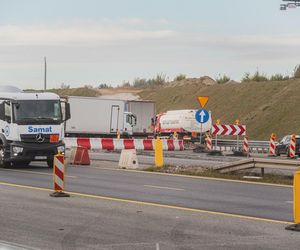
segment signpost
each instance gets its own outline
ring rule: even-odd
[[[200,104],[201,108],[202,109],[197,110],[195,117],[196,121],[200,123],[200,146],[202,143],[202,124],[207,122],[209,120],[210,116],[208,111],[204,109],[204,108],[208,101],[209,97],[207,96],[198,96],[198,100]]]

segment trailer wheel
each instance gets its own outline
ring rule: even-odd
[[[0,167],[5,167],[3,168],[10,167],[11,165],[11,163],[9,162],[5,162],[4,159],[4,149],[3,145],[0,145]]]

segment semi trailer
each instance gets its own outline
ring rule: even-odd
[[[65,99],[70,104],[71,110],[71,119],[67,120],[65,126],[65,135],[68,137],[116,137],[119,133],[121,137],[146,136],[147,134],[154,133],[151,130],[151,120],[155,115],[155,103],[151,101],[122,100],[116,99],[106,99],[95,97],[88,97],[70,96]]]
[[[49,167],[53,167],[53,156],[59,152],[64,153],[64,122],[70,118],[70,108],[68,103],[62,103],[59,96],[53,93],[32,93],[24,92],[17,88],[12,86],[0,86],[0,165],[4,167],[12,165],[27,165],[32,161],[46,161]],[[62,113],[62,105],[65,113]]]

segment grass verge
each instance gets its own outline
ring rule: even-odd
[[[145,171],[167,173],[183,175],[196,176],[215,178],[228,179],[235,180],[239,180],[255,182],[272,183],[274,184],[293,185],[293,177],[286,175],[270,174],[266,174],[262,177],[257,173],[247,171],[243,171],[224,174],[210,168],[200,167],[182,167],[166,165],[161,168],[151,167],[144,169]]]

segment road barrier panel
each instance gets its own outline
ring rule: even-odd
[[[269,147],[269,151],[268,156],[276,156],[276,151],[275,153],[276,147],[275,143],[276,137],[276,136],[273,132],[270,137]]]
[[[159,168],[163,167],[164,163],[163,154],[163,141],[158,137],[155,141],[155,147],[154,145],[155,155],[155,165],[158,169]]]
[[[117,150],[121,151],[123,149],[133,149],[145,151],[148,150],[154,150],[155,139],[126,139],[104,138],[72,138],[67,137],[64,140],[66,148],[79,147],[83,147],[89,150],[104,150],[113,151]],[[163,146],[163,150],[168,151],[183,151],[184,149],[183,140],[171,139],[161,139]]]
[[[294,173],[293,186],[293,201],[294,207],[293,205],[294,224],[288,226],[284,229],[295,231],[299,231],[300,233],[300,172],[299,170]]]
[[[118,166],[121,168],[130,169],[137,169],[139,166],[136,151],[136,149],[123,149],[121,152],[121,153]]]
[[[296,146],[296,135],[294,134],[292,134],[291,137],[289,149],[289,157],[291,158],[295,158]]]
[[[70,195],[64,192],[65,180],[65,162],[64,155],[59,153],[60,154],[58,154],[54,156],[53,171],[53,176],[54,192],[49,195],[52,197],[70,197]]]
[[[80,146],[78,147],[73,147],[71,151],[70,159],[69,160],[69,164],[74,165],[90,165],[90,159],[88,151],[88,149],[84,147],[80,147]]]

